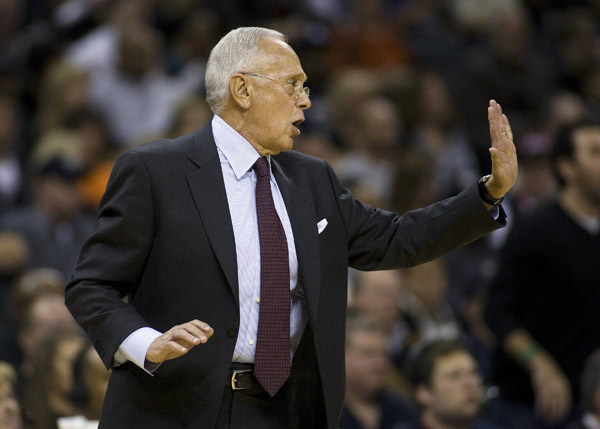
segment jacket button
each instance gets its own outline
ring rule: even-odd
[[[232,326],[226,331],[227,336],[232,337],[236,336],[237,332],[237,327],[233,326]]]

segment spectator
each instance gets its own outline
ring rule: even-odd
[[[394,178],[394,155],[401,146],[404,132],[404,125],[399,109],[396,104],[386,97],[374,95],[360,101],[360,105],[355,109],[357,114],[354,126],[355,134],[351,141],[346,142],[350,150],[336,159],[333,168],[343,184],[352,188],[354,194],[364,202],[376,206],[389,206],[392,182]]]
[[[174,138],[191,133],[197,130],[212,117],[212,113],[206,101],[203,98],[193,95],[182,99],[177,105],[167,134],[168,138]]]
[[[17,338],[17,329],[29,324],[28,320],[31,303],[42,294],[49,293],[62,294],[65,286],[65,279],[58,271],[50,268],[39,268],[30,270],[19,270],[14,277],[2,301],[6,309],[3,315],[6,321],[0,325],[0,360],[4,360],[18,367],[20,366],[23,356],[24,349],[19,346]],[[38,339],[35,333],[36,329],[31,329],[27,333]],[[33,345],[24,338],[26,348]],[[60,304],[57,315],[60,320]],[[58,326],[51,323],[52,329]],[[50,320],[44,319],[42,323]]]
[[[78,409],[78,415],[69,417],[62,417],[58,419],[58,423],[59,429],[66,428],[78,429],[91,428],[97,428],[101,413],[105,394],[107,389],[110,372],[106,370],[101,360],[90,343],[87,343],[79,352],[73,363],[73,388],[70,395],[71,399]]]
[[[178,102],[186,96],[200,88],[203,77],[203,72],[196,67],[177,77],[167,76],[160,61],[164,48],[164,41],[160,33],[148,25],[141,24],[123,28],[119,31],[117,60],[115,69],[104,73],[96,73],[92,75],[91,89],[93,105],[97,107],[106,119],[112,136],[120,147],[137,143],[146,137],[153,136],[161,136],[165,134]]]
[[[492,429],[498,427],[478,417],[482,409],[484,392],[483,385],[476,358],[466,346],[454,341],[438,340],[428,345],[415,357],[411,373],[413,383],[415,399],[421,408],[420,423],[403,427],[407,429]]]
[[[447,299],[447,272],[444,258],[439,258],[424,264],[403,270],[405,281],[401,297],[404,328],[395,330],[392,342],[394,346],[392,351],[394,362],[400,367],[406,369],[406,364],[429,342],[439,339],[456,340],[462,336],[463,332],[454,312]]]
[[[16,381],[16,373],[12,366],[5,362],[0,361],[0,429],[22,429],[22,418],[20,405],[15,395],[14,389],[14,385]]]
[[[346,393],[344,406],[340,423],[340,429],[394,429],[401,423],[415,420],[417,413],[415,405],[407,398],[392,392],[386,388],[386,377],[388,373],[390,364],[387,352],[387,331],[366,316],[357,313],[348,317],[346,332]]]
[[[17,331],[17,339],[22,355],[22,362],[19,371],[21,379],[21,386],[26,385],[35,377],[35,369],[36,361],[40,352],[40,348],[50,336],[78,331],[78,328],[64,303],[62,293],[48,292],[36,296],[30,302],[18,324]]]
[[[552,88],[551,76],[545,60],[538,50],[534,49],[533,31],[529,18],[518,2],[513,2],[513,7],[494,17],[493,24],[488,26],[490,42],[475,48],[463,58],[464,66],[461,76],[465,86],[460,89],[461,102],[459,106],[464,118],[477,118],[476,111],[490,94],[496,94],[506,107],[505,112],[511,119],[511,124],[514,135],[518,137],[534,119],[534,115],[540,107],[540,101]],[[488,134],[483,116],[479,116],[480,120],[472,119],[466,122],[470,139],[476,150],[482,170],[487,171],[489,163],[487,151],[483,144],[486,140]]]
[[[495,400],[490,410],[507,428],[528,428],[563,427],[573,416],[579,397],[579,379],[585,360],[600,344],[600,327],[598,320],[600,272],[597,268],[600,256],[600,125],[590,122],[580,122],[562,129],[554,144],[552,154],[553,165],[560,187],[557,198],[543,206],[517,223],[508,238],[500,260],[498,273],[490,288],[486,306],[486,320],[500,339],[501,345],[496,353],[493,376],[500,390],[500,397]]]
[[[411,109],[407,113],[409,117],[409,125],[410,131],[407,137],[407,144],[422,152],[429,157],[433,165],[436,195],[435,200],[449,197],[456,194],[468,184],[477,180],[480,175],[478,161],[472,149],[465,130],[460,127],[457,116],[458,112],[446,83],[436,72],[426,71],[419,74],[414,85],[410,102]]]
[[[89,83],[89,77],[87,72],[80,68],[64,61],[57,61],[46,68],[41,80],[41,88],[39,96],[38,115],[37,119],[38,133],[42,136],[54,129],[66,127],[69,121],[82,110],[88,107],[90,102]]]
[[[12,328],[12,308],[10,302],[10,286],[13,278],[19,274],[27,262],[29,253],[28,245],[25,240],[20,234],[10,231],[0,231],[0,332],[3,332],[6,327]],[[7,358],[0,353],[0,360]]]
[[[33,154],[33,180],[32,184],[33,202],[26,207],[9,211],[0,217],[0,230],[10,230],[20,234],[28,244],[29,252],[28,267],[50,267],[58,269],[67,279],[74,268],[80,248],[93,229],[94,221],[93,217],[83,212],[83,203],[77,189],[77,181],[82,172],[78,156],[79,137],[63,133],[59,133],[48,137]]]
[[[120,29],[149,22],[151,14],[151,8],[148,0],[112,0],[103,2],[106,4],[102,23],[79,39],[66,49],[66,60],[92,73],[109,73],[115,70],[118,58],[119,33]]]
[[[26,412],[26,427],[33,429],[57,429],[57,417],[70,416],[77,414],[77,408],[70,397],[74,386],[72,367],[75,359],[85,343],[84,338],[77,332],[63,333],[55,332],[41,343],[38,353],[36,354],[34,375],[26,387],[24,401]]]

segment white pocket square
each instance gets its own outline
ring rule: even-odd
[[[317,226],[318,234],[321,234],[326,227],[328,223],[326,218],[323,219],[317,223]]]

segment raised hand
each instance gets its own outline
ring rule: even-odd
[[[502,112],[501,106],[494,100],[490,100],[490,104],[488,108],[488,118],[490,130],[491,142],[491,146],[489,150],[492,162],[492,171],[490,179],[486,182],[486,186],[490,194],[495,198],[503,197],[507,193],[517,180],[518,172],[518,165],[515,146],[513,142],[513,134],[507,117]]]

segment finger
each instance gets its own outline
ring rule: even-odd
[[[196,319],[189,322],[188,322],[204,332],[205,334],[209,336],[209,337],[213,335],[214,331],[212,327],[208,324],[199,320]]]
[[[204,332],[193,325],[181,325],[170,331],[169,339],[177,342],[188,347],[191,346],[206,342],[208,339]]]
[[[501,138],[501,121],[500,123],[501,115],[501,109],[495,100],[491,100],[488,109],[488,119],[490,130],[490,135],[492,142],[492,146],[495,146]]]
[[[207,323],[195,320],[182,325],[188,332],[189,332],[199,338],[204,342],[214,334],[214,330]]]
[[[492,171],[496,180],[502,181],[503,176],[503,172],[506,171],[506,165],[507,161],[506,159],[506,155],[497,148],[493,147],[488,149],[491,157],[492,165]]]
[[[160,337],[151,344],[146,354],[146,358],[151,362],[157,363],[176,358],[186,354],[190,349],[174,341],[170,341]]]
[[[512,141],[513,141],[513,135],[511,127],[507,117],[505,114],[502,114],[503,132],[506,132],[506,136]]]
[[[192,347],[187,347],[175,341],[167,341],[162,344],[162,352],[166,354],[170,358],[178,357],[183,355],[187,353]]]

